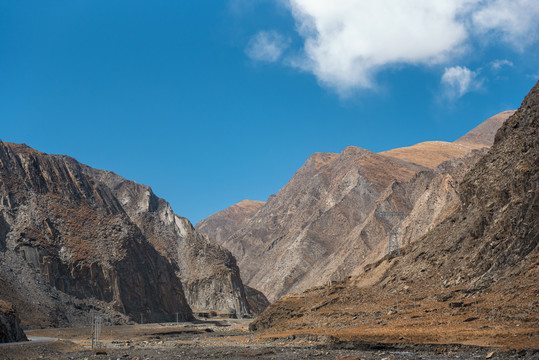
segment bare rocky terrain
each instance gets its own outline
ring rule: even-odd
[[[388,251],[387,230],[377,212],[400,211],[408,214],[401,224],[401,245],[406,245],[418,239],[445,219],[457,205],[459,196],[458,187],[467,171],[484,155],[494,139],[495,132],[512,111],[507,111],[489,119],[455,142],[426,142],[377,154],[357,147],[348,147],[339,154],[327,153],[314,153],[284,187],[254,211],[239,213],[233,207],[213,215],[196,225],[199,229],[231,251],[238,260],[244,282],[263,292],[272,302],[290,292],[297,292],[332,281],[340,281],[351,275],[357,275],[365,265],[383,257]],[[397,219],[391,218],[391,225],[395,225]],[[236,214],[230,221],[229,212]]]
[[[78,324],[88,324],[89,313],[99,313],[112,323],[122,323],[142,319],[146,321],[170,321],[176,318],[187,320],[192,319],[192,310],[210,310],[237,316],[251,316],[263,308],[263,296],[254,290],[255,302],[248,302],[236,262],[231,253],[196,232],[188,220],[175,214],[166,201],[157,197],[150,188],[122,178],[114,173],[92,169],[67,156],[45,154],[23,145],[0,143],[0,298],[12,303],[19,312],[22,323],[28,327],[71,326]],[[257,304],[262,308],[254,309],[251,304]]]
[[[403,249],[401,256],[382,259],[363,268],[360,274],[340,282],[310,289],[301,294],[287,295],[272,305],[251,324],[250,328],[268,336],[278,336],[300,334],[331,335],[347,341],[365,340],[385,342],[447,344],[462,344],[526,350],[533,359],[539,356],[539,119],[539,82],[525,98],[521,106],[497,131],[494,144],[464,177],[458,188],[458,202],[451,213],[439,224]]]

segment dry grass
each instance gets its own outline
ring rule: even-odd
[[[470,147],[458,144],[439,141],[422,142],[409,147],[393,149],[379,154],[402,160],[433,169],[442,163],[449,160],[462,157],[472,149]]]
[[[281,318],[275,322],[271,328],[258,333],[259,339],[278,338],[288,338],[293,335],[309,334],[334,337],[344,341],[352,341],[392,343],[437,344],[457,344],[508,349],[539,349],[539,316],[527,304],[533,303],[533,294],[522,294],[516,299],[511,296],[502,297],[502,291],[494,292],[477,298],[477,312],[474,298],[459,298],[439,301],[439,292],[422,298],[415,297],[411,294],[399,294],[397,311],[397,295],[371,293],[357,287],[355,295],[348,287],[343,291],[322,287],[297,296],[289,296],[281,300]]]

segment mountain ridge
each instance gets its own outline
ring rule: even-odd
[[[272,301],[287,293],[300,291],[333,280],[340,280],[359,271],[364,261],[373,261],[383,256],[387,249],[386,231],[382,219],[374,215],[376,211],[404,211],[414,215],[403,222],[405,244],[409,243],[440,222],[447,213],[444,208],[450,208],[458,195],[456,188],[466,172],[485,152],[484,139],[489,136],[494,141],[491,129],[499,124],[499,119],[509,116],[511,112],[505,112],[485,120],[485,125],[472,130],[472,134],[483,142],[477,145],[443,142],[426,142],[407,147],[376,153],[354,146],[346,147],[340,154],[318,153],[312,154],[286,185],[255,212],[243,218],[219,236],[217,241],[227,248],[236,256],[246,283],[259,289]],[[204,232],[214,239],[216,234],[210,227]],[[483,129],[490,131],[484,135]]]

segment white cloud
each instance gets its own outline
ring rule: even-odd
[[[290,6],[297,22],[300,34],[305,40],[305,57],[301,67],[314,73],[322,83],[341,90],[357,87],[372,87],[374,73],[387,64],[402,63],[438,63],[457,50],[467,37],[465,26],[455,19],[467,1],[463,0],[442,1],[422,0],[388,0],[366,1],[342,0],[290,0]]]
[[[501,69],[501,68],[505,66],[512,67],[515,65],[511,61],[504,59],[501,60],[495,60],[490,63],[490,67],[491,66],[493,70],[497,71]]]
[[[478,89],[482,83],[477,79],[477,73],[465,67],[457,66],[454,67],[446,68],[440,82],[445,86],[445,93],[447,97],[453,98],[457,98],[462,96],[469,91]]]
[[[472,15],[474,28],[480,32],[493,32],[501,37],[505,41],[518,48],[522,48],[527,45],[536,41],[539,36],[539,1],[535,0],[489,0],[480,2],[485,5]]]
[[[268,62],[274,62],[278,61],[285,50],[289,47],[290,41],[286,39],[281,35],[274,31],[261,31],[251,38],[245,51],[248,56],[254,60]]]
[[[302,49],[293,57],[282,57],[283,52],[290,44],[273,33],[260,32],[250,43],[247,52],[253,59],[265,61],[277,61],[281,58],[285,64],[313,73],[322,84],[343,93],[359,88],[371,88],[376,86],[375,78],[377,73],[389,66],[406,64],[411,65],[449,65],[457,56],[473,49],[475,43],[486,44],[500,40],[511,43],[513,47],[522,48],[538,40],[539,26],[539,1],[534,0],[332,0],[274,0],[278,2],[286,2],[295,19],[297,30],[304,42]]]

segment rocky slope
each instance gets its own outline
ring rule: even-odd
[[[249,200],[245,200],[233,205],[226,209],[218,212],[201,221],[195,225],[196,230],[201,233],[209,236],[218,243],[222,243],[227,238],[235,232],[241,226],[242,222],[251,216],[261,207],[266,203],[266,202]]]
[[[382,219],[376,215],[376,211],[403,211],[410,214],[402,223],[404,245],[416,239],[444,219],[458,195],[456,189],[464,174],[485,152],[485,139],[493,136],[487,131],[499,125],[499,119],[509,116],[508,111],[488,120],[483,125],[473,130],[466,143],[428,142],[377,154],[357,147],[347,147],[341,154],[319,153],[312,155],[293,177],[276,195],[272,195],[265,204],[239,225],[237,230],[227,237],[219,236],[220,242],[237,257],[245,283],[262,291],[273,301],[286,293],[299,291],[334,280],[340,280],[359,271],[365,263],[378,259],[387,253],[387,235]],[[218,238],[216,232],[208,231],[210,238]],[[472,139],[480,139],[480,143],[473,143]]]
[[[12,304],[5,302],[0,300],[0,343],[15,342],[26,341],[28,340],[24,332],[20,326],[20,321],[16,312]]]
[[[252,312],[247,302],[237,267],[230,253],[197,234],[187,220],[174,214],[167,202],[156,197],[149,187],[130,182],[112,173],[92,169],[67,156],[43,154],[24,145],[0,143],[0,283],[5,284],[0,297],[15,304],[21,313],[22,322],[33,326],[70,325],[87,322],[89,311],[98,311],[115,322],[125,322],[128,318],[146,321],[174,320],[177,312],[180,319],[190,319],[192,315],[188,301],[193,306],[246,315]]]
[[[311,299],[308,306],[291,295],[274,304],[253,323],[252,329],[272,328],[280,330],[323,327],[338,332],[345,326],[349,335],[362,333],[367,337],[370,330],[387,341],[423,341],[438,342],[451,336],[458,342],[472,343],[469,339],[481,337],[495,344],[498,331],[505,329],[505,342],[520,347],[537,347],[537,333],[539,326],[539,282],[539,122],[539,82],[529,93],[516,113],[508,119],[498,131],[494,145],[469,171],[458,188],[459,197],[452,213],[425,235],[405,248],[402,256],[391,259],[385,258],[364,268],[361,274],[342,283],[310,290],[301,296]]]

